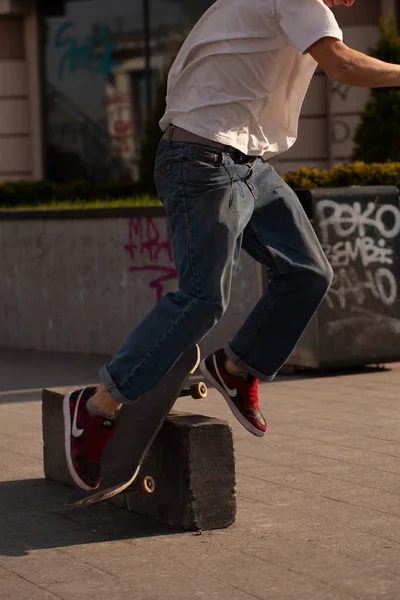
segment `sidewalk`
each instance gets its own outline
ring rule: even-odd
[[[238,522],[227,530],[194,534],[177,532],[151,520],[105,505],[72,512],[62,508],[69,491],[43,479],[40,388],[95,382],[102,358],[20,351],[0,349],[0,600],[45,600],[55,598],[70,600],[189,600],[193,598],[224,600],[305,600],[400,599],[400,363],[384,371],[366,369],[352,374],[324,377],[284,377],[261,387],[262,405],[271,427],[266,439],[253,438],[234,421],[220,396],[212,389],[205,401],[179,399],[177,408],[227,419],[233,424],[237,459]]]

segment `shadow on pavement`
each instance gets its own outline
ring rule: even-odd
[[[371,365],[359,366],[339,367],[327,369],[317,369],[298,367],[284,367],[279,373],[276,378],[272,383],[282,381],[291,381],[305,379],[319,379],[329,377],[335,377],[386,372],[391,370],[391,366],[386,365]]]
[[[40,399],[41,390],[46,387],[78,387],[82,385],[93,384],[99,381],[98,372],[102,365],[111,358],[106,356],[98,356],[60,352],[47,352],[6,348],[0,348],[0,404],[15,402],[25,402]],[[383,367],[368,366],[359,368],[338,369],[323,371],[288,367],[284,367],[275,381],[317,378],[366,373],[381,371]]]
[[[101,367],[111,357],[99,356],[92,356],[80,354],[52,352],[44,352],[5,348],[0,348],[0,401],[4,402],[21,401],[28,401],[32,399],[37,399],[37,391],[45,387],[58,387],[71,386],[99,382],[98,372]]]
[[[0,502],[1,510],[0,533],[0,555],[15,556],[27,555],[32,550],[72,546],[118,540],[179,534],[181,531],[149,518],[139,516],[106,503],[83,509],[66,509],[64,503],[70,493],[68,489],[45,479],[31,479],[29,480],[0,482]]]

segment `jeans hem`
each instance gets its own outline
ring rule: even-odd
[[[103,366],[99,372],[100,377],[108,392],[117,403],[128,405],[133,405],[138,399],[129,399],[124,396],[118,389],[116,384],[112,378],[106,366]]]
[[[269,382],[274,380],[276,376],[276,373],[270,375],[266,375],[258,371],[252,367],[235,354],[228,344],[225,349],[226,356],[236,365],[244,369],[249,373],[260,380],[260,381]]]

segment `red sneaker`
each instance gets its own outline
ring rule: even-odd
[[[205,379],[209,382],[222,394],[235,417],[249,432],[256,436],[263,437],[267,429],[267,424],[260,410],[258,400],[258,379],[248,373],[247,378],[245,378],[228,373],[225,367],[226,355],[224,350],[220,349],[215,352],[203,360],[200,365],[200,369]]]
[[[70,474],[77,486],[87,491],[95,489],[99,486],[100,480],[101,460],[107,444],[117,426],[116,421],[99,416],[91,417],[86,408],[86,404],[96,391],[95,387],[82,388],[64,396],[63,406],[66,457]]]

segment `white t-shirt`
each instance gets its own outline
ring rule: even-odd
[[[331,10],[320,0],[217,0],[200,19],[184,43],[169,73],[167,93],[167,110],[159,125],[163,131],[172,123],[200,136],[232,146],[249,155],[263,155],[272,156],[285,151],[293,145],[297,136],[299,115],[304,98],[317,65],[312,56],[303,53],[314,43],[326,35],[343,40],[342,32]]]

